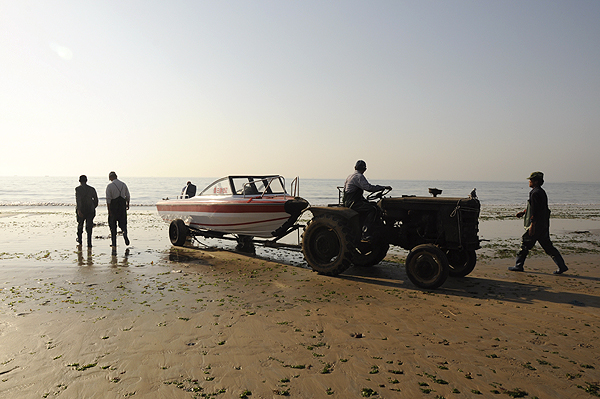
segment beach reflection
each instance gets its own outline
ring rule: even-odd
[[[123,259],[119,262],[119,259],[117,255],[117,249],[113,247],[111,253],[111,262],[110,262],[113,267],[121,266],[122,267],[128,267],[129,263],[130,249],[128,248],[127,247],[123,255]]]
[[[80,246],[79,244],[77,253],[78,261],[78,265],[81,266],[93,266],[92,250],[91,246],[87,248],[87,253],[85,259],[84,257],[81,244]]]

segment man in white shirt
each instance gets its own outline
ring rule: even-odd
[[[127,232],[127,211],[129,208],[130,198],[130,194],[126,184],[118,179],[116,173],[113,171],[109,173],[109,180],[111,181],[106,188],[106,198],[109,216],[108,217],[109,226],[111,233],[111,247],[116,247],[117,227],[117,223],[123,234],[124,240],[126,245],[130,244]]]
[[[363,222],[362,235],[363,241],[370,241],[372,238],[372,231],[377,213],[377,207],[372,203],[366,200],[363,196],[364,191],[373,192],[381,191],[385,189],[390,190],[393,188],[389,186],[372,185],[368,182],[364,174],[367,168],[364,160],[357,160],[355,167],[355,172],[346,179],[344,187],[343,205],[352,209],[361,214]]]

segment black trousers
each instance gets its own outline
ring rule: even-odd
[[[127,214],[125,213],[118,215],[114,215],[109,213],[108,222],[111,234],[111,240],[112,246],[116,246],[117,230],[117,225],[122,231],[124,237],[127,237]]]
[[[378,209],[376,205],[365,200],[357,201],[351,204],[350,209],[351,209],[359,213],[362,224],[363,224],[362,231],[363,238],[367,238],[371,237],[374,233],[375,222],[377,218]]]
[[[543,231],[530,236],[528,230],[523,234],[521,248],[517,255],[516,264],[515,266],[522,268],[529,252],[538,241],[544,250],[553,260],[560,269],[564,269],[566,267],[563,259],[559,251],[554,246],[550,238],[549,230],[545,230]]]
[[[80,244],[82,241],[82,236],[85,222],[85,228],[87,235],[87,240],[88,244],[91,244],[93,224],[93,220],[95,216],[95,213],[85,214],[81,216],[77,213],[78,230],[77,228],[77,240]]]

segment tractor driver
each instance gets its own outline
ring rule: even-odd
[[[377,216],[377,209],[376,205],[366,200],[363,196],[363,191],[374,192],[386,189],[391,190],[390,186],[371,185],[367,180],[364,174],[367,168],[364,160],[357,160],[355,167],[355,172],[346,179],[344,186],[343,205],[354,210],[359,213],[364,222],[362,236],[362,241],[370,241],[372,238],[372,233],[373,225]]]

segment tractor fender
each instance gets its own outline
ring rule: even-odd
[[[331,215],[341,219],[346,220],[348,224],[352,229],[356,231],[360,231],[360,220],[359,213],[349,208],[341,206],[310,206],[302,212],[310,211],[315,219],[323,215]]]
[[[358,212],[346,207],[338,206],[326,207],[328,206],[310,206],[303,211],[310,211],[313,215],[314,218],[323,214],[331,214],[343,218],[347,220],[351,219],[351,218],[359,215]]]

